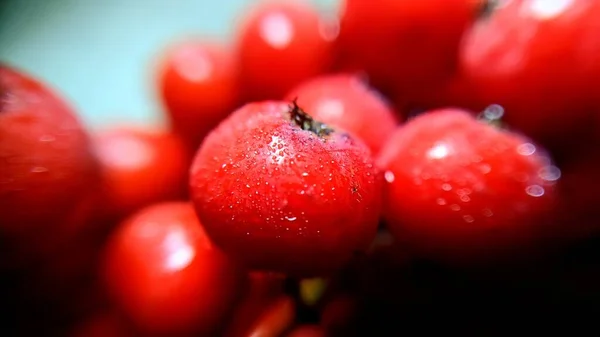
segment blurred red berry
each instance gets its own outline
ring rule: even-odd
[[[205,135],[232,111],[238,103],[238,79],[237,64],[231,51],[223,44],[200,41],[189,41],[173,46],[165,55],[159,72],[158,85],[161,98],[169,115],[172,127],[188,144],[194,151]]]
[[[120,226],[109,240],[104,263],[104,276],[107,288],[115,304],[135,325],[141,331],[154,334],[176,335],[182,333],[211,333],[221,324],[238,295],[241,277],[239,271],[231,260],[215,247],[206,235],[194,212],[192,205],[184,202],[165,202],[147,207],[134,214]]]
[[[322,20],[316,10],[306,1],[301,0],[287,1],[263,1],[256,4],[246,13],[242,24],[239,28],[240,33],[237,39],[237,54],[241,75],[242,93],[246,102],[267,99],[280,99],[294,86],[304,80],[323,72],[329,67],[331,56],[331,40],[335,38],[327,28],[327,23]]]

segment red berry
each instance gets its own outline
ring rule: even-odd
[[[233,54],[224,46],[219,44],[200,41],[191,41],[174,46],[170,49],[164,59],[159,75],[158,83],[161,97],[171,120],[172,127],[190,144],[194,151],[205,135],[233,109],[237,103],[237,93],[238,87],[237,66]]]
[[[60,97],[44,84],[26,74],[0,64],[0,234],[5,250],[1,263],[8,262],[7,249],[18,249],[23,254],[25,250],[39,252],[48,248],[57,248],[81,229],[82,222],[72,225],[71,220],[83,205],[90,189],[95,189],[97,181],[97,166],[90,148],[89,138],[73,111]],[[42,243],[44,249],[40,247],[35,243]]]
[[[558,136],[574,135],[589,123],[591,107],[598,107],[596,86],[600,77],[600,63],[596,60],[600,51],[600,36],[597,27],[600,10],[600,2],[585,0],[552,1],[538,0],[507,1],[489,17],[482,20],[466,34],[461,54],[462,64],[467,74],[473,79],[488,102],[503,105],[506,110],[506,122],[538,140],[544,141],[549,146],[561,146],[567,139]]]
[[[244,20],[237,43],[237,53],[241,74],[242,85],[245,101],[250,101],[266,99],[280,99],[294,86],[304,80],[323,72],[329,65],[332,36],[327,35],[324,29],[326,25],[321,19],[316,11],[307,1],[264,1],[254,7]]]
[[[534,239],[544,231],[541,218],[544,213],[552,209],[555,198],[554,184],[561,172],[551,164],[547,156],[526,139],[516,134],[501,130],[477,120],[465,111],[452,109],[429,112],[410,121],[391,138],[378,159],[378,163],[386,172],[385,216],[390,230],[398,240],[433,258],[455,262],[478,262],[501,257]]]
[[[356,253],[367,249],[375,234],[380,210],[381,186],[380,174],[373,164],[368,148],[362,143],[311,118],[295,104],[291,105],[286,102],[270,101],[249,104],[239,109],[208,135],[197,154],[191,169],[191,193],[197,211],[208,233],[216,244],[257,270],[268,270],[297,275],[320,274],[340,267]]]
[[[117,305],[140,330],[150,333],[172,335],[195,332],[209,333],[219,325],[236,298],[240,284],[239,272],[231,261],[211,243],[198,220],[190,203],[180,202],[168,202],[150,206],[141,210],[132,216],[121,225],[109,241],[105,258],[105,279],[109,292]]]
[[[451,77],[456,70],[458,50],[461,37],[466,26],[475,19],[479,6],[479,1],[467,0],[422,0],[418,1],[406,0],[346,0],[342,2],[341,27],[338,46],[341,54],[341,62],[357,66],[367,71],[372,82],[378,87],[382,87],[386,90],[395,87],[408,92],[426,89]]]
[[[185,147],[179,138],[172,134],[159,131],[128,128],[117,128],[103,131],[96,136],[95,143],[96,153],[101,165],[103,177],[103,206],[108,214],[121,216],[126,215],[142,207],[155,202],[180,198],[184,195],[187,172],[187,166],[189,161]]]
[[[295,328],[290,332],[285,335],[287,337],[325,337],[326,335],[324,329],[317,325],[302,325]]]
[[[292,100],[296,98],[298,103],[316,119],[334,127],[342,129],[363,140],[369,147],[373,153],[377,153],[395,129],[398,123],[393,110],[381,95],[360,80],[357,76],[343,74],[339,75],[328,75],[311,79],[299,85],[288,94],[288,99]]]
[[[294,299],[288,296],[281,296],[270,303],[261,314],[245,336],[280,336],[292,326],[296,313]]]

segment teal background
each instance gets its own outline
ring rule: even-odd
[[[189,36],[210,37],[231,40],[240,16],[247,7],[260,0],[66,0],[0,0],[0,61],[20,68],[42,79],[56,88],[77,110],[86,124],[95,128],[122,123],[141,125],[152,125],[164,121],[160,105],[153,94],[153,64],[163,48],[175,41]],[[336,0],[312,0],[325,13],[332,13],[336,5]]]

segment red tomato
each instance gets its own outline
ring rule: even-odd
[[[600,14],[600,2],[587,0],[563,0],[557,1],[535,0],[506,1],[487,18],[483,19],[466,34],[461,54],[461,63],[466,73],[473,79],[488,102],[503,105],[506,111],[506,122],[554,150],[561,149],[567,144],[581,139],[582,130],[587,130],[598,109],[597,87],[600,76],[600,63],[597,56],[600,52],[600,35],[598,25]],[[592,133],[598,133],[596,128]]]
[[[297,99],[297,103],[315,119],[333,127],[342,129],[363,140],[369,147],[373,153],[377,153],[394,131],[398,123],[395,113],[383,96],[363,82],[358,76],[347,74],[321,76],[305,81],[292,90],[286,97],[290,100]]]
[[[158,201],[180,198],[184,195],[187,173],[188,157],[184,145],[178,137],[172,134],[164,132],[130,128],[118,128],[103,131],[96,136],[95,143],[96,152],[102,168],[103,200],[107,213],[121,216],[126,215],[139,208]]]
[[[189,333],[210,333],[219,325],[237,297],[240,286],[241,277],[236,266],[211,243],[198,220],[191,205],[184,202],[166,202],[147,207],[134,214],[121,225],[109,240],[104,263],[104,275],[107,288],[116,305],[141,331],[156,334],[175,335]]]
[[[459,44],[464,30],[477,16],[481,1],[463,0],[344,0],[342,6],[339,41],[338,45],[341,62],[366,71],[375,86],[386,91],[394,87],[405,92],[426,90],[432,86],[437,86],[452,76],[456,70]]]
[[[205,135],[235,108],[238,99],[237,64],[231,51],[221,44],[201,41],[189,41],[172,47],[164,58],[159,75],[158,84],[161,97],[170,117],[172,126],[176,132],[182,136],[194,151]]]
[[[237,55],[240,66],[243,93],[246,101],[269,99],[280,99],[294,86],[304,80],[321,73],[329,66],[333,36],[327,34],[326,23],[322,21],[315,9],[307,1],[301,1],[266,1],[254,6],[244,19],[243,25],[239,28],[241,32],[237,42]]]

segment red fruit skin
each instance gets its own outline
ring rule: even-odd
[[[598,31],[598,18],[600,14],[600,3],[596,1],[581,0],[553,2],[521,0],[508,2],[472,28],[466,35],[461,51],[461,64],[464,71],[476,83],[486,101],[504,106],[506,110],[505,118],[506,122],[554,150],[562,148],[565,143],[580,140],[582,130],[588,127],[593,112],[597,110],[597,80],[600,76],[600,64],[596,57],[600,52],[600,35]]]
[[[236,44],[241,80],[243,98],[245,102],[267,99],[281,99],[290,89],[304,80],[317,75],[325,71],[331,62],[332,41],[334,37],[326,33],[327,25],[308,1],[299,0],[291,1],[273,0],[256,3],[242,20]]]
[[[456,263],[487,262],[496,258],[508,257],[537,238],[544,232],[543,215],[554,207],[556,201],[555,184],[561,172],[552,165],[548,157],[526,139],[516,134],[497,129],[477,120],[467,112],[456,109],[444,109],[430,112],[415,118],[398,130],[378,157],[378,165],[386,171],[385,176],[387,182],[384,199],[384,214],[389,229],[396,239],[420,253],[441,261]]]
[[[238,337],[246,336],[277,337],[282,335],[285,331],[291,327],[294,322],[296,311],[295,303],[293,298],[284,294],[272,301],[263,311],[248,331],[248,333]]]
[[[172,128],[187,142],[194,152],[204,136],[234,109],[238,100],[238,76],[237,65],[233,53],[225,46],[214,42],[196,41],[187,41],[171,47],[165,55],[159,70],[158,77],[159,94],[170,117]]]
[[[0,65],[0,237],[6,250],[2,262],[12,264],[25,255],[33,255],[55,249],[80,230],[80,221],[71,227],[73,215],[82,207],[89,189],[95,189],[98,179],[96,162],[90,148],[89,137],[73,111],[60,97],[44,84],[30,76],[6,65]],[[43,236],[43,249],[33,243]],[[16,256],[8,257],[8,251],[18,252]]]
[[[180,199],[184,197],[189,157],[184,144],[176,135],[158,130],[125,127],[103,130],[95,136],[95,152],[101,167],[102,179],[102,206],[104,214],[109,217],[117,217],[125,216],[140,208],[159,201]]]
[[[387,92],[393,88],[406,92],[419,92],[444,81],[451,77],[457,69],[459,43],[464,30],[476,18],[480,5],[480,1],[466,0],[423,0],[419,1],[403,0],[344,0],[341,6],[340,34],[337,40],[338,62],[364,70],[368,73],[370,81],[377,87]]]
[[[293,330],[284,336],[289,337],[325,337],[326,335],[324,329],[317,325],[302,325],[293,329]]]
[[[191,204],[184,202],[165,202],[147,207],[134,214],[120,226],[109,241],[104,259],[103,275],[109,294],[117,306],[140,331],[153,335],[184,335],[194,333],[211,334],[223,320],[236,299],[243,279],[235,264],[213,245],[205,233],[195,214]]]
[[[191,169],[190,190],[196,210],[209,235],[215,243],[253,269],[279,272],[297,276],[310,276],[331,272],[350,260],[353,255],[367,249],[376,232],[380,209],[382,180],[380,173],[374,165],[367,147],[360,141],[335,131],[327,136],[319,137],[316,133],[302,129],[290,119],[291,106],[287,102],[268,101],[246,105],[239,109],[208,135],[197,154]]]
[[[310,113],[312,117],[331,126],[345,130],[364,141],[375,155],[395,130],[399,122],[393,110],[381,95],[366,84],[357,75],[343,74],[326,75],[308,80],[293,89],[287,96],[288,101],[297,98],[297,103]]]
[[[110,311],[100,311],[91,316],[74,328],[69,337],[131,337],[138,336],[123,320],[118,314]]]

